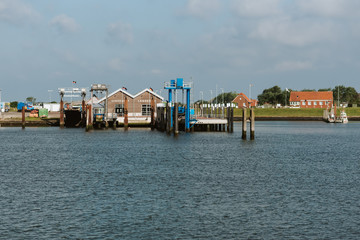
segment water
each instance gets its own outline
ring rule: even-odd
[[[159,132],[142,129],[96,131],[87,133],[82,129],[34,128],[0,128],[1,145],[0,174],[0,239],[360,239],[360,226],[359,155],[360,123],[350,123],[346,125],[317,122],[257,122],[256,141],[241,141],[241,124],[235,124],[235,133],[208,133],[182,134],[177,138]]]

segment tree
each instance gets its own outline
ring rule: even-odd
[[[304,89],[300,91],[304,92],[314,92],[317,90],[313,89]]]
[[[13,108],[17,108],[18,102],[19,101],[12,101],[14,102],[10,102],[10,107]]]
[[[322,89],[318,89],[318,93],[319,92],[332,91],[331,88],[324,88]]]
[[[338,85],[340,86],[334,86],[336,87],[332,90],[333,92],[333,97],[335,102],[337,102],[339,100],[340,103],[345,102],[349,104],[355,104],[359,103],[359,100],[357,91],[352,87],[346,87],[342,85]]]
[[[34,105],[36,101],[36,98],[32,97],[27,97],[26,100],[26,102],[30,102]]]
[[[262,94],[258,95],[259,104],[261,105],[265,103],[273,104],[274,105],[284,101],[283,92],[279,86],[274,86],[274,87],[263,90]]]
[[[201,104],[202,101],[204,104],[213,103],[231,103],[233,99],[234,100],[237,95],[237,93],[235,92],[229,92],[225,93],[221,93],[217,96],[213,98],[208,101],[203,99],[203,100],[200,99],[195,102],[197,104]],[[217,102],[216,100],[217,98]]]

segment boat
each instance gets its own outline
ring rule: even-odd
[[[340,117],[336,118],[335,122],[338,123],[348,123],[348,120],[346,112],[343,110],[340,112]]]

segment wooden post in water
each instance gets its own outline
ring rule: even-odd
[[[23,105],[22,110],[22,129],[25,129],[25,108]]]
[[[250,122],[251,120],[250,129],[250,140],[254,140],[255,138],[255,115],[254,108],[251,108],[250,111],[250,120],[251,118]]]
[[[63,128],[65,124],[64,121],[64,107],[63,98],[61,95],[60,108],[60,127]]]
[[[228,107],[227,110],[227,132],[230,132],[230,107]]]
[[[243,108],[243,112],[242,125],[242,139],[245,140],[246,140],[247,128],[247,115],[246,117],[247,113],[246,108]]]
[[[154,98],[152,95],[151,102],[151,130],[154,130],[155,128],[155,105]]]
[[[127,96],[125,96],[124,111],[124,129],[127,130],[128,130],[128,105]]]
[[[81,124],[82,126],[80,127],[85,127],[86,125],[86,110],[85,101],[83,98],[82,103],[82,119]]]
[[[179,132],[178,123],[178,103],[175,103],[174,106],[174,119],[173,117],[174,121],[174,135],[177,136]]]
[[[166,107],[166,133],[169,134],[170,134],[171,120],[171,108],[169,104],[169,102]]]
[[[233,107],[230,107],[230,129],[231,127],[230,132],[233,133],[234,131],[234,111]]]

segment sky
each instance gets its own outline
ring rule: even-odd
[[[0,0],[0,85],[2,101],[22,101],[31,96],[40,101],[59,100],[58,88],[71,87],[89,88],[94,83],[103,83],[108,85],[111,92],[125,86],[133,94],[150,87],[165,97],[164,82],[183,77],[185,82],[193,82],[192,96],[193,100],[213,98],[216,93],[235,91],[242,92],[255,99],[265,89],[276,85],[294,90],[328,88],[332,88],[337,85],[351,86],[360,92],[360,82],[358,78],[360,71],[360,1],[356,0],[180,0],[173,1],[161,0],[45,0]]]

